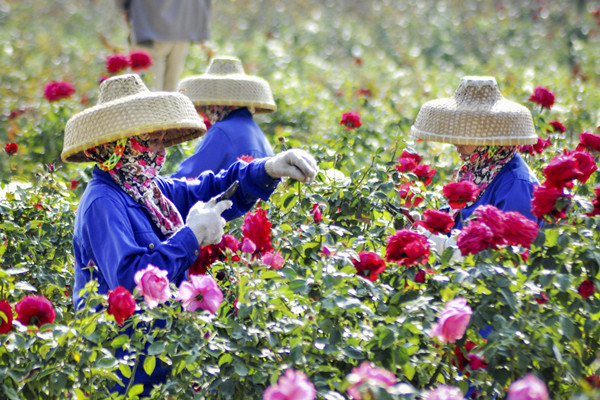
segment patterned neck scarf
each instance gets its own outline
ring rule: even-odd
[[[84,152],[90,161],[96,161],[99,167],[109,173],[112,179],[128,194],[148,211],[153,222],[167,238],[175,232],[183,225],[182,217],[172,202],[162,194],[154,179],[161,169],[164,162],[164,157],[150,151],[149,147],[150,137],[147,133],[134,137],[101,145]]]
[[[455,174],[456,178],[455,181],[470,181],[477,185],[480,190],[480,193],[475,201],[467,203],[465,207],[470,207],[481,197],[485,190],[497,175],[505,164],[512,160],[516,153],[516,146],[478,146],[472,154],[468,155],[463,158],[463,163],[458,169]]]
[[[233,111],[240,107],[232,106],[210,105],[202,107],[201,111],[209,120],[212,125],[224,119]]]

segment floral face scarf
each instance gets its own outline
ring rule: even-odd
[[[456,173],[456,181],[471,181],[480,188],[480,193],[475,201],[467,203],[465,207],[469,207],[477,201],[505,164],[512,160],[516,153],[516,146],[478,146],[473,153],[464,157],[462,166],[460,166]]]
[[[231,112],[239,107],[233,106],[207,105],[209,106],[203,106],[200,111],[206,116],[212,125],[222,120],[228,116],[230,112]]]
[[[165,158],[149,150],[150,137],[149,133],[137,136],[101,145],[84,152],[89,160],[97,162],[99,167],[110,174],[113,180],[128,194],[148,211],[153,222],[161,231],[167,237],[176,232],[183,224],[182,217],[172,202],[162,194],[154,179],[161,169]]]

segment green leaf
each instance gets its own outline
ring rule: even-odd
[[[233,359],[231,355],[229,353],[225,353],[219,358],[218,365],[221,366],[224,364],[228,364],[231,363],[232,359]]]
[[[142,393],[144,389],[144,385],[142,384],[137,384],[133,386],[132,386],[129,391],[128,394],[128,398],[136,396]]]
[[[410,363],[406,363],[402,366],[402,370],[404,374],[408,380],[412,380],[414,377],[416,370],[412,364]]]
[[[144,360],[143,365],[144,371],[145,371],[147,375],[151,375],[153,372],[155,368],[156,364],[156,360],[155,356],[147,356]]]
[[[162,354],[165,350],[166,346],[165,342],[159,341],[161,342],[155,342],[150,346],[149,347],[147,351],[148,355],[158,355]]]
[[[247,366],[237,361],[233,363],[233,366],[236,373],[241,377],[247,376],[249,371]]]
[[[570,318],[562,316],[560,319],[561,326],[563,333],[569,340],[574,338],[575,334],[575,327],[573,323],[570,319]]]
[[[122,363],[119,365],[119,369],[121,373],[124,377],[128,379],[131,377],[131,372],[132,374],[131,368],[126,364]]]
[[[114,349],[119,348],[120,348],[126,343],[130,340],[129,336],[125,334],[122,334],[118,336],[111,342],[111,345]]]

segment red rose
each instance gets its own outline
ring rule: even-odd
[[[595,289],[594,284],[593,282],[589,280],[584,280],[580,285],[578,289],[578,293],[582,296],[580,297],[587,298],[594,294]]]
[[[419,179],[419,180],[423,182],[425,186],[429,185],[431,183],[432,179],[436,172],[436,169],[432,169],[429,165],[425,164],[421,164],[417,166],[416,166],[412,172],[416,174]]]
[[[552,145],[552,144],[551,140],[547,139],[538,138],[536,144],[532,145],[522,145],[518,146],[518,148],[521,153],[534,155],[532,154],[542,154],[545,148],[546,148]]]
[[[412,158],[406,158],[400,157],[397,164],[394,167],[397,171],[402,173],[405,172],[410,172],[414,170],[417,167],[418,163]]]
[[[468,363],[468,360],[467,360],[459,346],[455,346],[454,352],[458,369],[462,372]],[[453,365],[454,364],[454,360],[452,360]]]
[[[133,71],[138,71],[144,69],[148,69],[152,64],[152,60],[151,56],[147,53],[142,51],[132,51],[129,56],[129,63]]]
[[[372,92],[367,88],[360,88],[355,92],[355,96],[358,97],[370,97],[372,96]]]
[[[403,205],[406,207],[417,207],[425,199],[420,196],[416,196],[414,192],[412,192],[410,184],[402,184],[399,189],[398,193],[400,198],[404,199],[405,201]]]
[[[592,216],[600,215],[600,187],[597,187],[594,191],[596,195],[596,198],[592,200],[593,209],[591,212],[584,214],[590,217],[594,217]]]
[[[425,283],[426,281],[426,273],[424,270],[420,269],[416,274],[414,278],[414,282],[417,283]]]
[[[478,195],[480,191],[478,187],[473,183],[469,181],[463,181],[459,182],[452,182],[444,186],[442,190],[444,196],[448,199],[450,206],[454,209],[458,209],[464,207],[466,203],[471,202],[476,200]]]
[[[424,219],[415,223],[415,226],[421,226],[433,233],[447,233],[451,230],[454,225],[454,218],[449,214],[445,212],[432,209],[428,209],[423,213]]]
[[[380,273],[382,273],[386,268],[385,261],[380,258],[378,254],[371,252],[363,251],[358,254],[360,259],[358,260],[353,259],[352,262],[355,267],[357,271],[357,275],[363,277],[372,281],[375,281]]]
[[[418,233],[405,229],[403,229],[398,231],[393,235],[388,238],[388,242],[386,250],[386,260],[389,262],[397,262],[401,265],[405,265],[407,266],[419,264],[426,264],[430,254],[429,243],[426,237]]]
[[[51,302],[43,296],[29,295],[20,300],[15,306],[15,310],[17,314],[17,320],[24,325],[36,325],[40,327],[45,324],[53,323],[57,315],[56,314]]]
[[[323,221],[321,206],[318,204],[313,204],[312,210],[314,222],[318,224],[319,223]]]
[[[493,234],[493,237],[491,245],[494,249],[498,246],[506,243],[504,236],[506,222],[504,219],[504,214],[493,205],[485,205],[483,206],[479,206],[474,212],[474,214],[477,218],[477,220],[483,223],[490,228]]]
[[[73,179],[70,182],[70,186],[71,190],[75,190],[81,183],[79,180]]]
[[[239,242],[233,235],[227,234],[222,237],[220,244],[210,245],[200,247],[199,255],[192,265],[189,268],[188,273],[191,275],[202,275],[206,274],[208,268],[217,260],[224,261],[227,257],[227,249],[231,250],[231,252],[236,253],[239,248]]]
[[[108,291],[108,307],[107,312],[114,316],[115,320],[119,326],[123,326],[124,320],[130,317],[134,313],[136,306],[136,302],[131,293],[126,288],[119,286],[113,291]]]
[[[11,156],[17,153],[18,149],[18,144],[13,142],[8,142],[10,143],[6,143],[4,147],[4,151],[10,156]]]
[[[546,177],[549,184],[558,188],[562,188],[574,179],[578,179],[584,175],[578,168],[579,164],[576,158],[570,155],[559,155],[552,159],[548,165],[543,170],[543,172]]]
[[[600,378],[597,376],[599,375],[592,375],[585,378],[585,380],[589,383],[592,388],[596,389],[600,389]]]
[[[526,248],[529,248],[538,235],[539,227],[537,223],[525,217],[518,212],[506,212],[504,215],[504,221],[505,225],[504,230],[504,237],[510,245],[520,245]]]
[[[242,233],[244,238],[253,242],[256,248],[252,255],[257,256],[273,250],[271,238],[271,222],[269,221],[265,210],[259,208],[253,213],[247,214],[242,225]]]
[[[566,217],[565,211],[568,206],[568,201],[573,195],[567,195],[563,193],[563,189],[547,185],[545,182],[544,184],[536,187],[533,192],[532,205],[532,214],[538,218],[543,218],[546,214],[558,218],[562,218]],[[564,205],[560,206],[559,204],[559,200],[566,200]]]
[[[13,110],[9,113],[8,120],[10,120],[14,119],[28,111],[25,109],[16,109],[14,110]]]
[[[553,120],[548,123],[552,128],[554,133],[555,132],[564,133],[566,130],[566,128],[564,124],[557,120]]]
[[[585,184],[593,172],[597,171],[597,166],[595,162],[594,158],[591,154],[587,152],[576,151],[574,152],[570,152],[569,156],[570,155],[575,158],[576,162],[576,168],[581,172],[581,176],[577,178],[580,183]]]
[[[600,135],[596,135],[588,132],[582,132],[579,136],[579,140],[580,142],[576,149],[578,151],[583,151],[585,150],[590,151],[595,151],[600,152]]]
[[[123,70],[128,67],[129,67],[130,63],[129,58],[125,55],[118,54],[114,54],[107,57],[105,62],[107,70],[110,74],[115,74]]]
[[[474,354],[471,354],[468,356],[469,360],[469,366],[471,370],[485,369],[487,366],[484,360]]]
[[[347,130],[351,130],[359,127],[362,125],[359,113],[353,111],[349,111],[344,113],[343,114],[340,121],[340,125],[344,125]]]
[[[457,236],[457,244],[463,256],[470,254],[476,254],[481,251],[489,248],[492,246],[494,237],[492,230],[486,225],[476,220],[472,220],[467,226],[463,228]]]
[[[44,89],[44,95],[47,100],[51,102],[70,97],[75,91],[73,87],[69,82],[63,81],[52,81],[47,83]]]
[[[13,324],[12,325],[13,318],[13,314],[11,306],[7,300],[0,300],[0,334],[5,334],[11,331]]]
[[[543,107],[550,109],[553,105],[555,101],[555,94],[548,89],[542,86],[539,86],[534,89],[534,93],[530,96],[529,101],[531,101],[541,105]]]
[[[404,149],[400,157],[401,158],[411,158],[415,160],[418,165],[421,162],[422,158],[419,154],[410,152],[405,149]]]
[[[549,299],[546,293],[544,292],[543,292],[536,296],[535,297],[535,301],[539,304],[545,304],[547,303]]]

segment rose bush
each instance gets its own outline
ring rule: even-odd
[[[446,1],[431,7],[411,7],[402,2],[363,3],[333,2],[290,2],[245,4],[215,4],[215,49],[230,49],[272,84],[279,112],[256,118],[276,148],[305,147],[317,157],[321,171],[312,187],[284,180],[272,197],[243,218],[229,223],[223,243],[200,249],[201,257],[182,289],[170,285],[171,298],[159,275],[151,291],[98,293],[93,282],[85,288],[84,302],[77,308],[72,304],[73,259],[71,243],[73,216],[91,173],[89,165],[66,165],[59,161],[65,122],[75,112],[94,104],[98,83],[106,72],[106,57],[126,52],[124,20],[99,2],[90,2],[73,14],[74,0],[47,3],[27,1],[7,2],[0,7],[3,80],[0,84],[0,136],[7,149],[0,154],[0,369],[2,398],[110,398],[109,388],[142,369],[148,373],[164,363],[173,367],[168,383],[153,388],[152,398],[262,398],[270,387],[282,388],[278,381],[294,382],[310,396],[327,399],[350,398],[357,377],[371,376],[358,389],[376,398],[416,399],[431,394],[501,399],[528,374],[536,375],[553,399],[595,399],[594,380],[600,372],[599,218],[598,213],[598,150],[594,110],[599,108],[595,59],[599,28],[588,4],[467,3],[462,13]],[[481,210],[468,221],[460,234],[464,261],[453,259],[450,250],[438,255],[414,228],[411,219],[445,231],[444,215],[434,221],[432,212],[448,205],[460,208],[477,194],[472,190],[445,191],[460,160],[451,146],[408,141],[407,133],[422,102],[449,94],[465,70],[495,75],[505,95],[531,108],[540,142],[522,155],[541,181],[533,203],[535,213],[546,222],[539,230],[517,214]],[[439,328],[446,304],[464,297],[472,312],[446,344],[429,334]],[[45,297],[57,315],[41,326],[20,323],[15,305],[32,295]],[[212,50],[209,45],[191,48],[185,74],[203,72]],[[51,103],[42,90],[47,82],[70,82],[75,92]],[[193,142],[170,148],[166,174],[196,147]],[[136,398],[142,388],[132,384],[123,398]],[[24,21],[49,13],[56,18],[39,18],[23,32]],[[556,157],[568,160],[565,168],[548,167]],[[340,126],[340,116],[349,109],[356,114]],[[535,92],[535,86],[550,88],[553,96]],[[48,32],[68,40],[48,41]],[[432,29],[422,30],[422,21],[432,21]],[[469,25],[470,35],[456,29]]]

